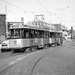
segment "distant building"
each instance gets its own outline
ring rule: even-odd
[[[0,14],[0,36],[3,35],[7,34],[6,33],[6,15],[4,14]]]
[[[0,14],[0,43],[5,40],[6,30],[6,15],[4,14]]]
[[[56,29],[58,31],[62,31],[61,24],[52,24]]]

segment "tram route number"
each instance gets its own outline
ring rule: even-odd
[[[35,38],[35,42],[38,42],[38,38]]]

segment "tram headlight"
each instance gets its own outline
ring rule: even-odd
[[[6,41],[2,42],[1,47],[2,48],[8,48],[9,46],[9,40],[4,40]]]

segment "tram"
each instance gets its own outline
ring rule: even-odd
[[[49,42],[50,40],[50,45],[53,45],[54,43],[55,46],[62,45],[63,41],[62,31],[50,31],[50,35]]]
[[[25,52],[26,51],[27,52],[34,51],[41,48],[46,48],[52,45],[58,46],[56,45],[62,45],[63,41],[62,36],[62,32],[58,31],[50,31],[49,27],[45,27],[47,28],[43,27],[30,26],[24,25],[11,25],[9,29],[10,34],[9,39],[8,37],[6,41],[9,41],[7,42],[8,43],[4,42],[2,44],[1,52],[8,51],[6,50],[11,50],[13,52],[17,51],[21,51]]]

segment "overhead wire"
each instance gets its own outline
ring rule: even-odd
[[[47,11],[48,11],[45,6],[41,4],[38,0],[35,0]]]
[[[56,13],[53,13],[48,10],[44,5],[37,0],[36,0],[47,12],[48,14],[49,12],[49,16],[52,15],[56,15]],[[50,22],[51,24],[51,21]]]
[[[56,14],[51,12],[42,4],[42,3],[37,0],[36,0],[47,12],[48,13],[54,15],[52,14]]]
[[[23,10],[32,14],[35,15],[34,13],[24,9],[18,6],[8,2],[4,0],[1,0],[4,2],[17,8]]]

